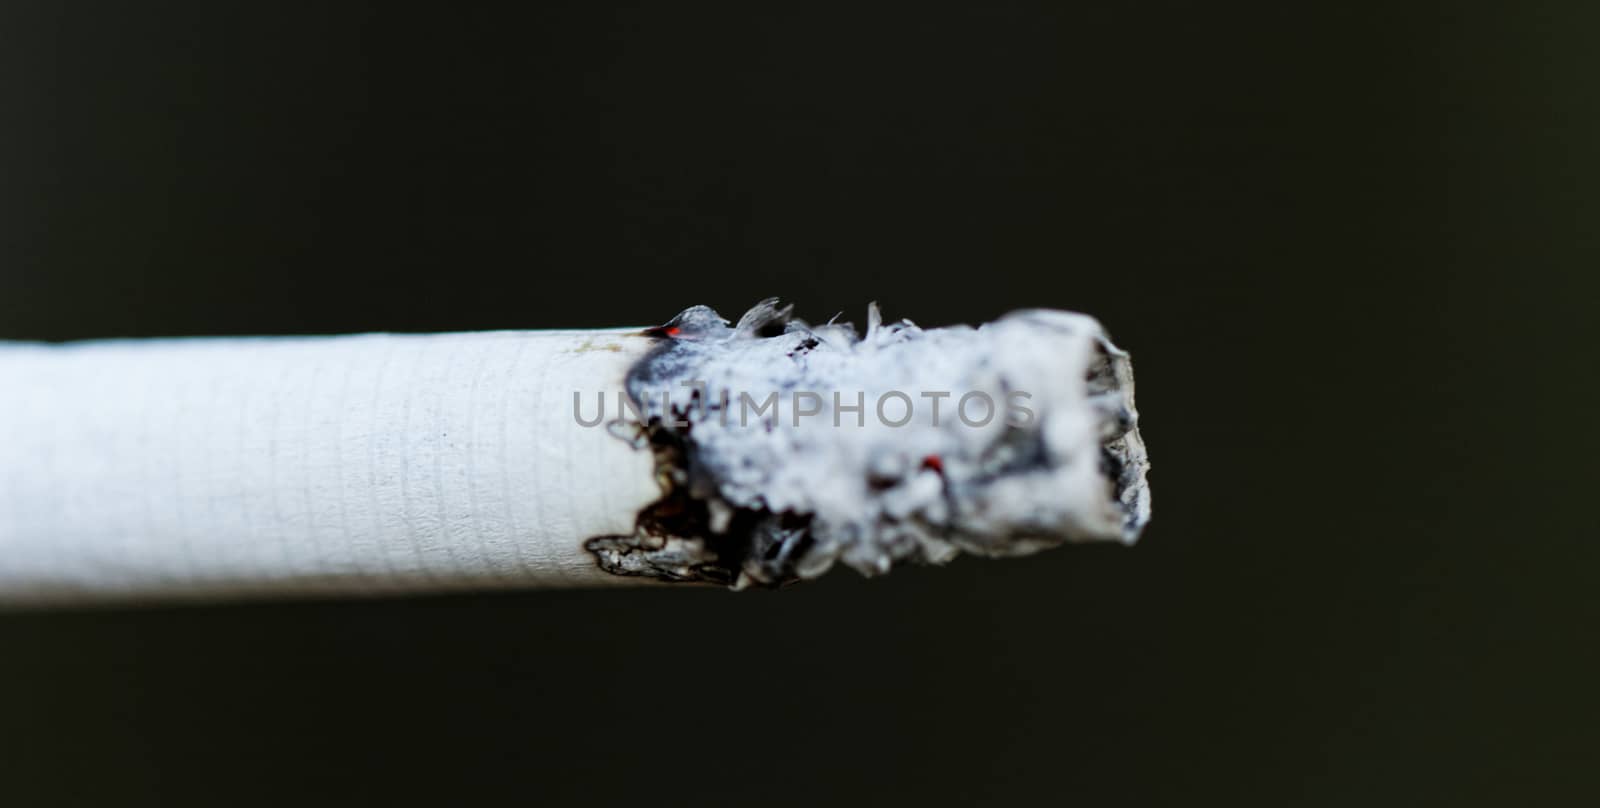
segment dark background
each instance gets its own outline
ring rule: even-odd
[[[982,321],[1023,306],[1092,312],[1135,357],[1156,514],[1138,547],[1074,546],[1026,559],[909,569],[870,581],[847,571],[777,594],[697,589],[556,593],[0,615],[0,789],[8,805],[276,805],[497,799],[530,803],[1455,805],[1592,804],[1600,746],[1595,729],[1595,316],[1600,125],[1595,7],[1584,4],[1286,3],[971,4],[966,8],[540,5],[515,12],[200,3],[5,4],[0,26],[0,337],[33,339],[622,325],[658,322],[697,302],[734,314],[766,294],[784,295],[807,319],[863,318],[868,300],[924,325]]]

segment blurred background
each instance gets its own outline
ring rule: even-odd
[[[1595,449],[1600,122],[1592,4],[1283,3],[989,4],[908,7],[546,3],[507,12],[372,4],[6,3],[0,16],[0,339],[615,326],[657,323],[698,302],[734,316],[765,295],[783,295],[807,320],[864,319],[868,301],[925,326],[983,321],[1024,306],[1094,313],[1135,357],[1155,516],[1138,547],[1073,546],[1024,560],[958,562],[868,580],[846,571],[779,593],[680,588],[0,614],[0,792],[8,805],[265,805],[433,802],[732,804],[1444,805],[1593,804],[1597,761]]]

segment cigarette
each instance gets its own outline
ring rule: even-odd
[[[906,563],[944,563],[962,552],[989,557],[1023,555],[1071,541],[1135,541],[1149,518],[1148,463],[1139,431],[1129,360],[1088,316],[1041,309],[1014,313],[985,326],[921,329],[907,321],[886,324],[872,305],[864,334],[845,322],[809,325],[769,299],[732,324],[702,305],[649,328],[276,338],[116,340],[58,344],[0,343],[0,604],[25,605],[122,601],[325,596],[681,582],[769,588],[815,577],[840,564],[872,576]]]

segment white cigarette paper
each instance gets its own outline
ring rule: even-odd
[[[95,342],[61,345],[9,344],[0,353],[0,599],[25,602],[150,596],[324,593],[601,584],[624,580],[598,570],[580,537],[631,530],[635,511],[658,496],[650,456],[601,431],[573,424],[568,390],[620,385],[627,367],[653,342],[634,330]]]
[[[60,344],[0,343],[0,603],[370,594],[512,587],[586,586],[666,580],[773,586],[818,575],[837,562],[874,575],[902,562],[941,563],[956,554],[1021,555],[1070,540],[1135,540],[1150,511],[1130,367],[1090,317],[1027,311],[980,328],[920,330],[908,322],[883,326],[873,308],[865,337],[843,324],[810,327],[764,301],[734,327],[699,306],[654,329],[282,338],[129,340]],[[1031,419],[971,420],[953,407],[980,391],[994,401],[1025,392]],[[914,404],[932,389],[948,395],[944,420],[894,405],[887,426],[877,402],[896,391]],[[739,424],[741,393],[761,401],[770,393],[803,394]]]

